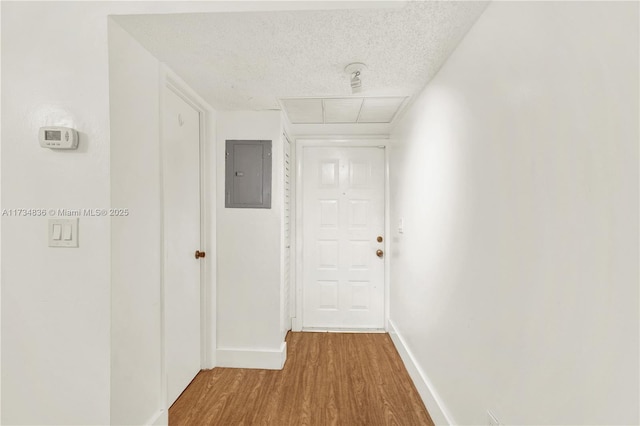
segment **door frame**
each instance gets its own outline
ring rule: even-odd
[[[165,89],[169,90],[181,98],[199,113],[200,129],[199,136],[200,224],[200,248],[193,248],[206,251],[206,256],[200,263],[200,369],[210,369],[216,366],[216,260],[217,256],[215,240],[216,236],[216,208],[209,208],[210,201],[215,200],[216,178],[215,173],[210,172],[209,164],[215,164],[215,149],[207,149],[215,143],[215,110],[165,64],[161,64],[160,71],[159,103],[160,129],[160,180],[161,244],[161,389],[161,405],[168,411],[167,396],[166,330],[165,315],[166,311],[165,282],[167,263],[165,246],[167,246],[164,201],[164,153],[163,114],[165,102]]]
[[[389,208],[389,148],[390,139],[385,136],[373,136],[362,139],[353,137],[343,138],[338,137],[327,139],[312,139],[298,138],[295,142],[295,186],[294,190],[295,204],[295,225],[293,229],[295,234],[295,278],[294,282],[295,300],[295,316],[292,320],[292,331],[303,331],[303,296],[304,286],[302,282],[303,272],[303,220],[303,196],[302,192],[303,184],[302,180],[304,149],[308,147],[320,147],[333,148],[340,147],[347,148],[368,147],[384,149],[384,166],[385,170],[384,177],[384,225],[385,239],[383,249],[385,253],[389,253],[389,240],[386,236],[390,235]],[[389,328],[388,322],[389,316],[389,294],[390,262],[388,254],[384,259],[384,330],[388,332]],[[371,332],[371,330],[364,330],[364,332]]]
[[[295,140],[290,137],[286,129],[283,129],[282,133],[283,179],[283,192],[281,226],[282,226],[281,239],[281,280],[283,283],[282,288],[284,288],[285,273],[289,273],[289,285],[287,297],[288,302],[286,305],[282,302],[282,308],[286,314],[285,324],[284,325],[282,339],[285,340],[287,332],[293,329],[293,322],[295,315],[295,263],[295,223],[295,183],[294,179],[296,174],[295,169]],[[289,230],[289,239],[287,240],[285,231],[286,223],[285,219],[286,189],[286,180],[284,166],[286,159],[286,144],[289,143],[289,159],[290,163],[289,168]],[[285,258],[287,248],[289,251],[289,269],[285,272]],[[282,298],[284,302],[284,294]]]

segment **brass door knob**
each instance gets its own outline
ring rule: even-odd
[[[381,258],[383,257],[384,253],[382,250],[378,249],[376,252],[376,255]]]
[[[202,252],[196,249],[195,256],[196,259],[203,258],[207,255],[206,254],[204,251]]]

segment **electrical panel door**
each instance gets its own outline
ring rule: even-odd
[[[226,140],[225,181],[225,208],[271,208],[272,146],[272,140]]]

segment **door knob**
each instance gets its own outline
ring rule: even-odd
[[[379,249],[376,251],[376,255],[381,258],[383,257],[384,253],[381,249]]]
[[[207,255],[206,254],[204,251],[202,252],[196,249],[195,256],[196,259],[203,258]]]

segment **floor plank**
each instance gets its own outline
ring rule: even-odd
[[[288,359],[282,371],[220,368],[200,372],[169,411],[169,425],[175,425],[411,425],[434,425],[431,420],[388,334],[330,333],[288,333]]]

